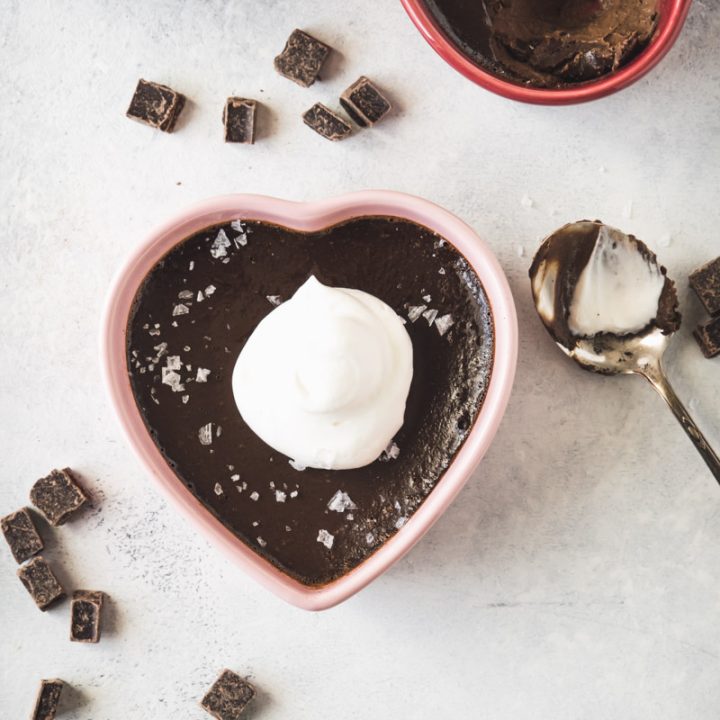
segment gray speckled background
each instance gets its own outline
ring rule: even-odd
[[[53,533],[48,554],[69,586],[106,590],[112,597],[105,636],[98,647],[68,642],[68,604],[40,614],[16,578],[10,553],[0,548],[0,717],[26,718],[40,677],[60,676],[72,685],[62,719],[95,720],[208,717],[195,704],[223,665],[253,675],[261,692],[252,718],[484,717],[495,720],[715,719],[719,711],[720,490],[658,397],[638,378],[595,378],[564,362],[532,313],[525,270],[539,238],[566,220],[597,216],[639,235],[655,248],[678,281],[686,321],[670,356],[670,374],[710,437],[720,446],[720,361],[704,361],[689,334],[702,312],[684,284],[688,270],[720,252],[720,64],[720,7],[717,0],[696,0],[677,47],[652,74],[619,95],[586,106],[553,109],[512,104],[471,85],[433,54],[396,2],[137,2],[0,0],[0,258],[0,331],[0,514],[24,504],[32,481],[54,465],[71,465],[81,473],[99,501],[96,510]],[[492,245],[511,279],[520,317],[520,362],[514,396],[497,440],[462,496],[408,558],[347,604],[321,615],[308,614],[280,603],[221,557],[158,497],[121,437],[101,387],[97,354],[98,324],[103,297],[115,267],[150,228],[196,199],[230,191],[251,191],[301,199],[368,187],[388,187],[427,196],[462,216]],[[362,72],[386,86],[399,108],[392,119],[341,144],[328,144],[303,126],[298,115],[318,99],[329,103]],[[272,59],[297,24],[338,48],[327,80],[305,91],[273,73]],[[138,76],[168,83],[192,98],[176,135],[163,135],[123,118]],[[224,98],[231,93],[255,97],[267,104],[255,147],[224,147],[220,119]]]

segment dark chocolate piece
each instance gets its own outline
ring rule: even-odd
[[[714,357],[720,353],[720,317],[718,317],[704,325],[699,326],[694,330],[693,334],[701,349],[706,358],[710,358]]]
[[[186,101],[185,96],[164,85],[140,79],[126,114],[128,118],[138,121],[168,133],[172,132]]]
[[[80,486],[69,468],[61,470],[52,470],[49,475],[36,481],[30,492],[30,499],[34,506],[38,509],[51,525],[56,526],[64,524],[70,516],[85,504],[89,499],[86,493]]]
[[[32,720],[54,720],[64,685],[63,681],[58,679],[42,679],[32,716]]]
[[[322,136],[329,140],[334,141],[343,139],[351,134],[351,127],[343,118],[336,114],[320,103],[317,103],[303,114],[303,120],[309,127]]]
[[[237,97],[231,97],[227,99],[223,114],[223,121],[225,129],[225,142],[253,144],[254,140],[256,101],[254,100]]]
[[[201,706],[209,713],[219,720],[235,720],[240,717],[243,712],[255,695],[255,688],[244,679],[232,671],[225,668],[201,702]]]
[[[18,569],[17,574],[25,587],[33,598],[37,606],[44,612],[51,604],[64,597],[65,593],[62,587],[53,573],[49,565],[42,556],[37,556]]]
[[[340,101],[344,109],[357,124],[363,127],[372,126],[381,120],[391,110],[391,105],[376,86],[366,76],[361,76],[354,84],[347,88],[341,96]]]
[[[693,272],[689,278],[689,284],[695,292],[706,310],[712,316],[720,314],[720,257],[707,263]]]
[[[96,643],[100,640],[101,613],[104,597],[103,592],[97,591],[79,590],[74,592],[71,607],[71,623],[70,640],[76,642]]]
[[[288,39],[282,53],[274,59],[275,69],[284,76],[303,87],[308,87],[314,83],[327,56],[330,51],[330,47],[301,30],[295,29]]]
[[[44,546],[42,539],[38,533],[29,511],[26,507],[0,519],[0,527],[14,557],[19,564],[24,562],[42,550]]]

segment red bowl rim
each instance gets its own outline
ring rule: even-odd
[[[403,7],[424,38],[443,59],[458,71],[480,86],[506,98],[528,103],[547,105],[564,105],[585,102],[601,98],[625,88],[646,74],[667,54],[679,35],[689,10],[692,0],[667,0],[656,32],[650,44],[638,57],[616,72],[580,86],[560,89],[546,89],[523,86],[503,79],[483,69],[471,61],[445,34],[427,8],[425,0],[401,0]]]

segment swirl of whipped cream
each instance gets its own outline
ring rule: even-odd
[[[403,424],[406,401],[413,373],[413,354],[411,341],[400,317],[380,299],[359,290],[327,287],[311,276],[290,299],[273,310],[258,324],[240,353],[233,372],[232,384],[236,405],[245,422],[263,441],[301,466],[329,469],[350,469],[364,466],[376,460]]]

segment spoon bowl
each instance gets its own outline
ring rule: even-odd
[[[664,371],[662,357],[680,323],[674,283],[666,277],[655,315],[641,330],[624,334],[603,332],[588,336],[577,336],[571,330],[570,316],[580,280],[587,267],[597,275],[598,271],[612,274],[617,292],[629,290],[617,285],[618,279],[623,277],[617,266],[617,260],[608,262],[606,257],[613,252],[617,244],[626,243],[637,250],[652,271],[666,274],[654,254],[640,241],[600,222],[581,221],[564,226],[546,238],[537,253],[530,270],[532,290],[536,309],[546,328],[561,350],[586,370],[604,375],[637,374],[646,378],[666,402],[717,480],[720,484],[720,460],[674,391]],[[598,254],[606,256],[597,262],[595,251],[604,239],[605,245]],[[642,282],[637,287],[642,291]]]

